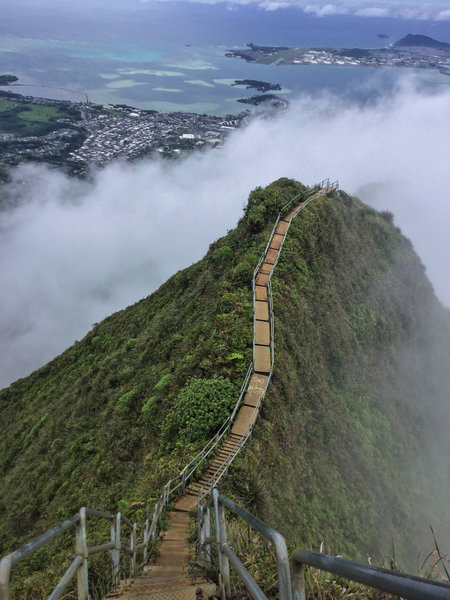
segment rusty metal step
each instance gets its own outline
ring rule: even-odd
[[[260,301],[256,300],[255,303],[255,316],[256,320],[270,321],[269,320],[269,303],[266,301]]]
[[[259,272],[256,277],[255,282],[258,285],[265,286],[268,284],[269,280],[269,274],[267,273],[263,273]]]
[[[275,263],[277,259],[279,254],[278,250],[277,250],[273,248],[269,248],[266,255],[265,260],[265,262],[272,264],[274,264]]]
[[[244,434],[248,431],[249,427],[253,425],[256,419],[257,415],[257,411],[255,411],[254,407],[248,406],[242,406],[238,416],[233,426],[232,431],[240,434]]]
[[[263,301],[267,301],[268,297],[267,292],[267,288],[264,286],[259,285],[255,285],[255,299],[258,300]]]
[[[284,221],[279,221],[275,233],[280,235],[284,235],[286,232],[289,226],[289,223]]]
[[[270,373],[271,367],[271,357],[270,346],[255,346],[254,355],[254,370],[259,373]]]
[[[272,239],[269,247],[277,250],[281,247],[284,239],[284,235],[275,233]]]
[[[266,346],[270,345],[270,325],[268,321],[255,321],[255,344],[259,345]]]
[[[262,375],[258,373],[254,373],[251,379],[246,393],[244,397],[244,405],[256,406],[263,395],[265,391],[267,385],[268,379],[268,375]]]
[[[269,263],[265,262],[264,261],[259,270],[259,273],[265,273],[270,274],[273,268],[273,265]]]

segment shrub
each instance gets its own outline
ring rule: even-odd
[[[127,392],[120,397],[117,402],[116,407],[116,411],[121,414],[128,413],[131,407],[131,403],[137,392],[134,390],[130,390],[132,391]]]
[[[393,223],[394,216],[392,212],[388,210],[384,210],[380,212],[380,214],[381,218],[385,220],[388,223]]]
[[[160,391],[166,389],[169,384],[173,378],[173,374],[169,373],[168,373],[161,378],[155,386],[155,389]]]
[[[235,387],[227,377],[217,377],[212,379],[193,378],[179,393],[172,408],[169,412],[163,424],[163,434],[167,440],[177,439],[180,444],[205,440],[212,435],[227,417],[237,399]]]

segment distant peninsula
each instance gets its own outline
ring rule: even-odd
[[[428,36],[409,34],[400,40],[386,47],[373,49],[355,48],[303,48],[279,46],[263,46],[252,43],[247,44],[247,48],[228,50],[225,55],[231,58],[241,58],[249,62],[271,65],[323,65],[346,66],[397,67],[403,67],[429,69],[436,69],[444,75],[450,75],[450,44],[436,40]]]
[[[3,74],[1,75],[0,76],[0,86],[7,86],[12,83],[13,83],[19,80],[16,76],[7,74]]]

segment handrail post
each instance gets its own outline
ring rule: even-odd
[[[304,569],[304,564],[293,560],[291,561],[292,581],[292,588],[293,600],[306,600],[305,582]]]
[[[76,553],[82,557],[83,561],[77,570],[77,580],[78,600],[88,600],[89,596],[88,579],[88,553],[86,527],[86,508],[82,507],[79,512],[79,521],[76,525]]]
[[[145,566],[147,562],[148,549],[148,545],[150,534],[150,520],[148,517],[145,522],[144,535],[144,540],[143,560]]]
[[[217,489],[213,488],[212,492],[213,506],[215,524],[216,532],[216,537],[217,553],[219,572],[219,588],[222,593],[224,591],[222,582],[223,580],[222,576],[223,570],[223,558],[221,550],[220,541],[219,513],[218,510],[218,498],[219,494]]]
[[[152,521],[150,528],[150,537],[154,540],[156,536],[156,530],[157,522],[159,514],[159,502],[156,502],[154,509],[154,511]]]
[[[134,523],[133,526],[130,539],[130,550],[131,554],[130,569],[130,576],[132,579],[135,575],[136,563],[136,539],[137,523]]]
[[[110,527],[111,541],[114,541],[115,544],[114,549],[111,550],[112,572],[114,586],[117,587],[119,583],[120,556],[120,519],[121,515],[119,511],[111,522]]]
[[[271,537],[272,542],[275,547],[277,560],[277,565],[278,581],[280,600],[293,600],[292,595],[292,589],[290,569],[289,556],[285,540],[283,536],[278,532],[274,532]]]
[[[197,503],[197,534],[199,542],[198,549],[200,558],[203,558],[204,552],[203,544],[205,535],[204,532],[204,527],[203,508],[199,500]]]
[[[214,506],[218,544],[219,565],[221,569],[222,579],[226,598],[231,598],[230,574],[228,557],[223,550],[223,544],[227,544],[227,537],[225,515],[224,505],[220,502],[218,489],[214,488],[213,490]]]
[[[205,537],[209,539],[211,535],[210,520],[210,511],[209,507],[206,507],[206,510],[204,516],[204,533]],[[205,545],[205,557],[208,562],[211,563],[211,545],[208,541]]]
[[[199,501],[198,506],[198,531],[200,551],[200,558],[211,563],[211,545],[209,540],[211,531],[210,528],[210,511],[208,506],[203,507]]]
[[[5,556],[0,562],[0,600],[8,600],[9,598],[10,577],[12,565],[10,556]]]

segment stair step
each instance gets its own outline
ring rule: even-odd
[[[255,346],[254,355],[254,368],[256,372],[261,373],[270,373],[271,365],[271,357],[270,346]]]
[[[255,287],[255,299],[258,300],[263,301],[267,301],[268,297],[267,293],[267,289],[265,286],[257,285]]]
[[[242,406],[238,416],[233,426],[233,430],[240,433],[244,433],[248,431],[249,427],[253,426],[253,425],[256,420],[258,413],[252,406],[246,406]]]
[[[264,261],[259,270],[259,273],[266,273],[270,274],[273,269],[273,264],[272,264],[265,262]]]
[[[289,226],[289,223],[285,221],[280,221],[277,226],[275,233],[280,235],[284,235],[286,232]]]
[[[265,260],[265,262],[267,262],[271,264],[275,263],[279,255],[279,254],[278,250],[273,248],[269,248],[266,255]]]
[[[269,321],[269,305],[267,301],[260,301],[256,300],[255,303],[255,320]]]
[[[269,346],[271,340],[270,335],[270,323],[267,321],[255,321],[255,345]]]
[[[284,239],[284,235],[282,235],[275,233],[273,237],[271,242],[270,247],[271,248],[278,250],[279,250]]]
[[[265,286],[268,284],[269,280],[269,274],[259,272],[256,277],[255,282],[257,285],[261,285]]]

